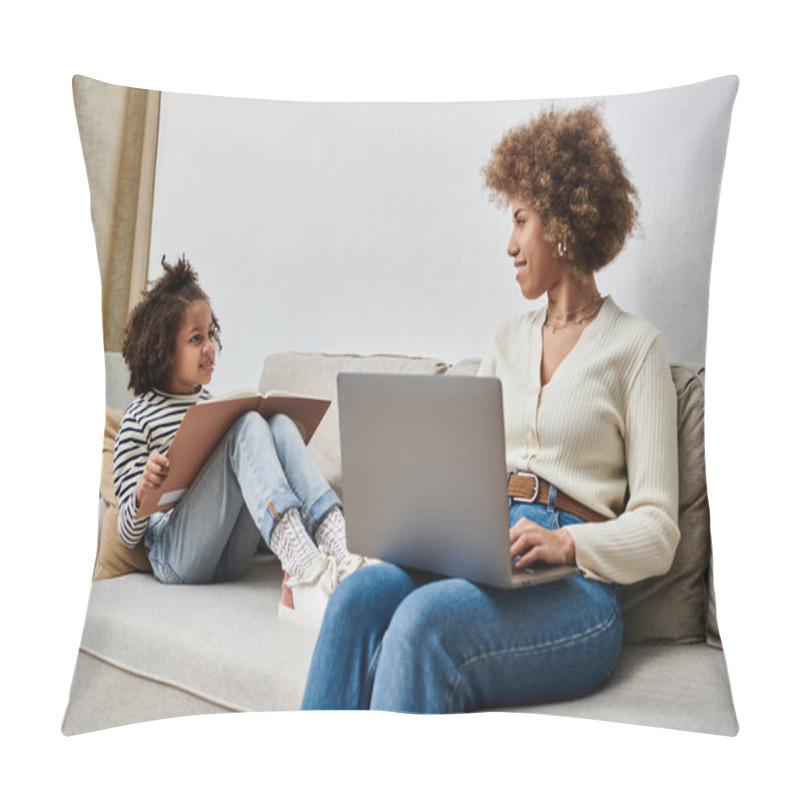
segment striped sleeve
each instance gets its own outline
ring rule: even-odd
[[[114,490],[119,504],[118,531],[121,540],[126,547],[133,548],[143,536],[147,528],[148,518],[135,519],[136,510],[135,491],[138,481],[142,474],[150,452],[147,435],[137,413],[138,405],[135,401],[124,415],[115,441],[113,465],[114,465]]]
[[[211,397],[205,389],[195,394],[183,397],[167,395],[152,391],[138,397],[130,405],[123,416],[115,442],[114,455],[114,488],[119,504],[118,531],[121,540],[126,547],[132,548],[143,538],[148,526],[148,517],[136,518],[137,509],[135,496],[136,488],[152,451],[166,452],[187,410],[198,401]]]

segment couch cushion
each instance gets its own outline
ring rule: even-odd
[[[626,642],[664,640],[685,642],[706,640],[707,585],[710,550],[709,512],[705,468],[704,411],[704,370],[673,364],[672,371],[678,399],[679,472],[679,525],[681,537],[671,569],[666,575],[649,579],[623,588],[623,603]]]
[[[193,715],[225,712],[230,710],[200,698],[193,694],[149,678],[136,675],[103,660],[79,651],[68,705],[62,724],[62,733],[67,736],[111,728],[116,726]]]
[[[100,496],[106,507],[101,522],[97,554],[92,577],[92,581],[110,578],[133,572],[152,572],[142,541],[131,549],[127,548],[120,540],[117,531],[118,504],[113,487],[113,454],[114,442],[123,412],[116,409],[107,408],[101,467]]]
[[[301,627],[277,620],[282,574],[279,562],[273,556],[257,555],[248,573],[239,581],[209,585],[164,585],[149,575],[132,574],[93,583],[80,648],[84,653],[128,673],[190,694],[227,710],[287,710],[298,709],[316,635]],[[82,684],[76,672],[70,699],[73,715],[81,704],[93,702],[91,686],[85,686],[86,696],[81,696]]]
[[[171,707],[179,713],[205,713],[216,710],[291,710],[299,708],[315,639],[313,632],[277,619],[281,582],[280,564],[272,557],[257,556],[247,574],[239,581],[202,586],[160,584],[150,576],[132,574],[92,584],[83,636],[63,729],[68,734],[169,715]],[[626,645],[607,685],[598,693],[578,700],[510,710],[624,722],[731,735],[738,729],[723,652],[701,643],[692,645]]]
[[[341,457],[336,377],[341,372],[395,373],[414,374],[440,374],[446,371],[447,365],[437,359],[388,355],[361,356],[357,355],[332,355],[308,353],[282,353],[269,356],[265,359],[258,388],[261,393],[271,390],[282,390],[324,397],[332,400],[332,404],[309,444],[309,451],[332,487],[342,499]]]
[[[703,643],[681,645],[675,644],[625,645],[607,684],[597,693],[572,701],[513,709],[519,711],[627,723],[730,736],[736,735],[738,728],[724,653]]]
[[[454,363],[447,371],[447,375],[476,375],[482,359],[476,358],[467,358]]]

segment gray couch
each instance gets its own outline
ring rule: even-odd
[[[134,572],[93,582],[63,729],[69,735],[130,723],[184,715],[233,711],[298,709],[315,635],[277,619],[281,580],[279,563],[261,547],[247,575],[238,582],[206,586],[164,586],[147,574]],[[735,736],[738,729],[725,660],[716,621],[704,455],[704,371],[675,364],[672,369],[679,401],[681,544],[669,574],[624,588],[625,640],[621,656],[607,685],[594,695],[575,701],[514,709],[508,711],[570,716]],[[333,488],[342,491],[335,381],[338,371],[402,372],[420,374],[473,374],[479,364],[474,358],[451,366],[433,359],[392,356],[344,356],[286,353],[266,358],[258,390],[276,388],[330,397],[334,402],[309,446]],[[118,355],[106,354],[107,406],[120,409],[128,402],[124,364]],[[100,519],[111,512],[101,500]]]

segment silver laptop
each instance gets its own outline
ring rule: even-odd
[[[498,378],[457,376],[423,376],[341,373],[337,378],[343,478],[343,499],[347,524],[348,548],[354,552],[409,567],[504,588],[515,588],[562,578],[579,572],[575,566],[536,566],[522,571],[512,568],[509,552],[508,502],[501,384]]]

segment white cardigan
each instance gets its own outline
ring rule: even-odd
[[[620,310],[609,296],[596,317],[587,327],[544,388],[540,380],[544,309],[517,316],[497,328],[478,374],[498,376],[502,381],[508,467],[536,473],[593,510],[612,518],[609,522],[567,526],[575,541],[577,565],[587,577],[626,584],[668,572],[680,535],[677,525],[678,507],[677,401],[662,336],[652,324]]]

